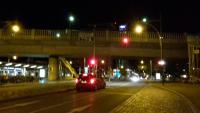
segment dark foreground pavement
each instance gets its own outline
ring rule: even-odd
[[[123,82],[119,82],[121,83],[113,83],[114,86],[112,88],[112,84],[108,84],[108,88],[94,92],[82,92],[70,91],[55,93],[24,99],[23,99],[12,101],[5,102],[0,104],[0,113],[79,113],[77,112],[86,113],[107,113],[136,93],[142,88],[144,87],[144,83],[136,84],[129,83]]]
[[[157,83],[153,83],[148,84],[144,83],[120,82],[112,82],[107,84],[108,88],[94,92],[86,92],[66,91],[54,93],[50,93],[46,95],[35,96],[35,97],[21,99],[0,103],[0,113],[199,113],[198,99],[199,91],[197,87],[191,85],[181,84],[167,84],[163,86]],[[187,93],[191,91],[193,93]],[[192,97],[196,97],[193,99]]]

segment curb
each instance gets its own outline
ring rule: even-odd
[[[76,88],[73,86],[69,85],[68,88],[64,86],[65,87],[58,87],[58,89],[56,89],[56,86],[40,87],[33,89],[32,89],[30,93],[26,93],[29,92],[30,89],[25,89],[21,91],[23,92],[18,93],[18,91],[17,90],[12,92],[12,91],[6,93],[4,94],[14,93],[11,95],[3,96],[2,94],[2,97],[0,99],[0,103],[3,102],[13,101],[15,100],[22,99],[33,98],[31,97],[41,96],[49,94],[57,93],[66,92],[72,91]]]

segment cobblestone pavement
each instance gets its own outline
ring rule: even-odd
[[[174,93],[163,89],[150,86],[148,86],[136,94],[132,96],[120,105],[113,109],[110,113],[193,113],[195,112],[191,109],[191,105],[188,105],[188,104],[183,97]]]

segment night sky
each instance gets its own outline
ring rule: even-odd
[[[144,16],[148,17],[149,20],[152,20],[151,23],[159,29],[159,23],[154,21],[153,20],[162,20],[162,32],[195,33],[199,33],[200,29],[200,7],[199,3],[191,0],[187,2],[172,0],[174,1],[168,0],[153,1],[151,0],[101,0],[68,0],[62,1],[56,0],[26,0],[26,2],[20,1],[21,0],[15,1],[8,0],[6,1],[1,1],[0,14],[0,26],[2,27],[9,22],[16,21],[20,22],[25,28],[58,29],[63,29],[67,27],[68,23],[67,19],[68,15],[72,14],[76,16],[76,20],[72,27],[78,29],[84,29],[89,27],[94,24],[97,25],[97,29],[101,27],[105,27],[106,28],[113,25],[114,23],[121,24],[126,23],[130,29],[133,24]]]

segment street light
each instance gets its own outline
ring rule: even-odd
[[[74,22],[75,19],[73,15],[70,15],[68,19],[69,19],[69,22]]]
[[[12,30],[16,33],[20,31],[20,29],[19,25],[13,25],[12,28]]]
[[[68,26],[70,30],[70,28],[72,23],[74,23],[75,19],[76,18],[72,15],[69,15],[68,19],[69,23]]]
[[[160,60],[164,59],[163,58],[163,51],[162,48],[163,50],[162,46],[162,42],[163,36],[162,38],[157,28],[151,24],[150,24],[146,22],[144,22],[145,24],[150,26],[151,27],[155,30],[157,34],[159,39],[160,49]],[[142,33],[143,29],[144,28],[140,25],[136,25],[135,30],[136,33]]]
[[[159,30],[153,25],[147,22],[147,18],[143,18],[142,21],[144,24],[148,25],[155,30],[158,36],[160,45],[160,59],[162,62],[163,58],[163,52],[162,41],[163,37],[161,37]],[[160,29],[161,29],[161,28],[160,27]]]
[[[135,30],[136,33],[142,33],[143,29],[144,28],[140,25],[136,25]]]
[[[143,18],[142,20],[145,24],[147,22],[147,18]]]

